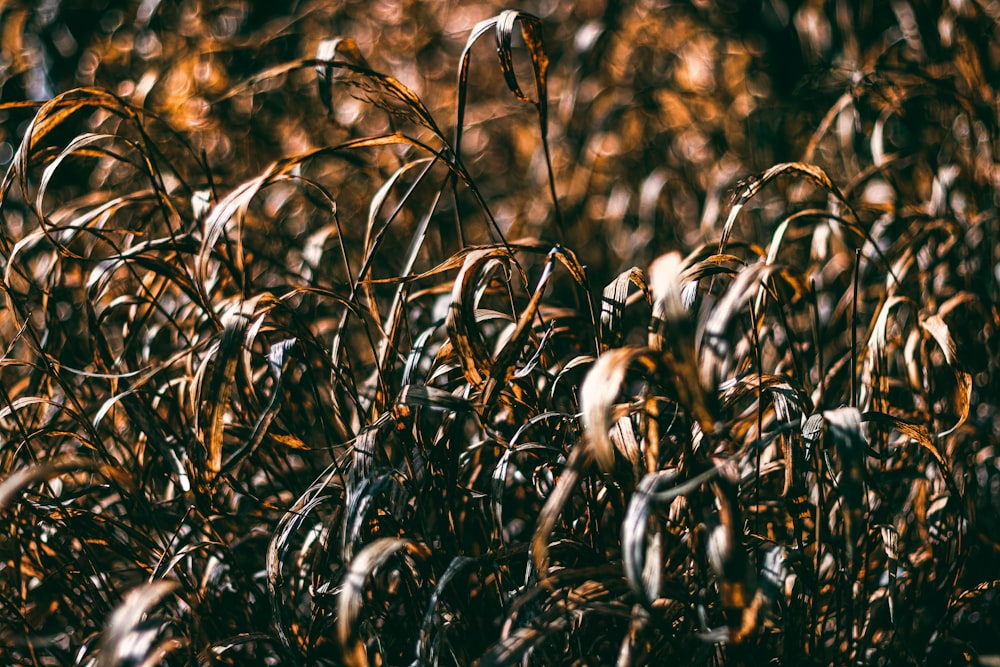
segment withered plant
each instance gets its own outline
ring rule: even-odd
[[[567,13],[568,27],[511,9],[476,24],[442,70],[443,30],[418,30],[440,18],[441,7],[402,2],[399,16],[351,22],[362,10],[300,6],[288,17],[265,15],[255,33],[243,3],[148,3],[94,29],[86,85],[0,107],[11,152],[0,190],[0,345],[0,662],[15,665],[489,665],[994,664],[1000,659],[1000,451],[1000,261],[996,17],[985,4],[898,2],[883,10],[806,3],[781,23],[780,2],[757,3],[802,48],[798,90],[780,78],[781,41],[735,35],[727,3],[610,6],[592,21]],[[5,11],[5,39],[36,20],[39,38],[67,45],[58,23],[16,3]],[[366,53],[352,37],[318,37],[321,18],[377,33],[397,54]],[[407,60],[439,69],[408,84],[386,72]],[[5,84],[37,82],[16,58]],[[111,90],[99,72],[131,72],[146,65]],[[272,59],[254,64],[227,54],[249,51]],[[661,60],[658,39],[678,52]]]

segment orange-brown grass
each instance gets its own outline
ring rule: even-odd
[[[308,665],[993,664],[997,659],[1000,455],[996,62],[986,10],[970,4],[942,13],[936,42],[922,26],[930,6],[897,1],[884,30],[843,3],[796,8],[797,42],[818,69],[836,34],[838,66],[819,69],[813,89],[826,107],[785,111],[793,132],[813,122],[797,153],[752,172],[754,70],[761,43],[741,40],[693,8],[606,10],[599,23],[581,22],[570,55],[534,14],[507,10],[474,26],[457,53],[457,85],[430,105],[414,88],[443,89],[435,76],[410,86],[372,64],[354,39],[305,39],[310,56],[265,62],[237,80],[222,53],[164,31],[160,77],[109,90],[92,81],[39,102],[8,102],[1,111],[27,122],[3,135],[17,144],[0,188],[3,311],[0,325],[0,662],[19,665],[274,664]],[[187,15],[185,38],[226,29],[240,5]],[[278,19],[244,42],[216,34],[216,45],[267,51],[292,28]],[[658,42],[643,30],[656,30],[681,53],[664,83],[648,61]],[[110,72],[120,66],[114,41],[97,41]],[[716,131],[732,143],[720,159],[708,138]],[[482,81],[499,86],[486,97],[506,118],[490,119]],[[497,172],[496,147],[510,151],[510,171]],[[303,9],[293,18],[308,27],[323,11]],[[407,44],[390,20],[384,42]],[[634,81],[609,78],[631,61]],[[239,126],[278,122],[255,136]],[[660,165],[639,143],[664,148]]]

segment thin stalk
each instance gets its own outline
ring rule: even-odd
[[[851,334],[851,380],[850,407],[857,407],[859,398],[858,393],[858,368],[857,345],[857,327],[859,282],[861,251],[857,248],[856,253],[855,269],[853,280],[853,296],[850,326]]]

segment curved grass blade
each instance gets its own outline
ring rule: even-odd
[[[868,343],[870,388],[865,387],[865,391],[870,393],[870,403],[873,411],[884,413],[888,412],[889,405],[888,400],[890,379],[888,371],[888,351],[890,320],[894,311],[906,306],[912,309],[915,305],[909,298],[900,296],[891,296],[882,303],[877,317],[873,323]],[[899,322],[901,316],[894,319]]]
[[[248,301],[230,312],[223,321],[223,332],[214,356],[212,372],[206,384],[203,382],[198,391],[196,400],[199,407],[199,433],[204,450],[204,469],[199,471],[202,483],[212,483],[222,468],[222,450],[224,431],[224,418],[230,404],[232,389],[235,382],[236,371],[246,339],[254,304]]]
[[[547,576],[549,564],[549,540],[556,525],[558,518],[580,480],[582,472],[590,463],[592,449],[579,442],[571,451],[563,471],[539,514],[529,551],[539,579]]]
[[[553,203],[555,219],[561,237],[565,232],[564,225],[555,186],[555,179],[548,138],[548,124],[547,75],[549,61],[543,45],[541,20],[532,15],[518,10],[507,10],[494,17],[477,23],[470,34],[460,58],[457,110],[454,150],[456,156],[460,156],[467,92],[471,47],[490,30],[494,29],[496,47],[501,69],[508,88],[518,100],[534,105],[539,119],[540,135],[548,173],[549,193]],[[512,43],[514,27],[519,24],[530,57],[537,98],[533,99],[524,92],[515,70]]]
[[[464,129],[464,122],[468,85],[469,69],[471,62],[471,50],[474,44],[485,34],[497,26],[497,16],[481,21],[474,26],[467,39],[459,60],[456,119],[454,146],[454,151],[459,160],[461,153],[461,146]]]
[[[148,615],[154,606],[180,586],[176,581],[160,580],[144,584],[131,590],[110,617],[103,635],[96,667],[116,667],[127,664],[147,664],[149,656],[166,648],[164,644],[174,640],[166,640],[154,646],[162,632],[157,624],[153,626],[148,620]]]
[[[442,596],[454,578],[469,568],[478,564],[476,559],[466,556],[455,556],[439,579],[431,596],[426,610],[418,639],[416,651],[418,664],[439,664],[440,656],[439,644],[440,636],[435,637],[435,627],[437,623],[438,613],[437,608]]]
[[[620,347],[624,333],[621,329],[621,323],[630,295],[631,287],[634,286],[639,289],[648,306],[652,309],[652,298],[645,274],[641,269],[634,267],[623,272],[603,290],[602,297],[600,319],[600,349],[602,353],[610,348]]]
[[[481,402],[484,410],[489,410],[496,400],[499,393],[514,375],[515,365],[523,350],[547,286],[551,278],[558,253],[557,249],[552,249],[547,258],[535,288],[529,300],[520,313],[513,331],[503,346],[497,353],[490,367],[489,375],[486,381]]]
[[[857,408],[849,407],[843,407],[823,412],[823,418],[827,426],[827,432],[832,440],[841,461],[842,469],[838,487],[841,498],[841,513],[844,523],[845,553],[853,569],[857,567],[856,548],[862,536],[866,534],[865,480],[867,443],[861,428],[862,418]]]
[[[40,463],[35,463],[15,470],[7,475],[0,483],[0,511],[4,510],[25,488],[37,483],[46,481],[57,475],[69,472],[80,472],[102,468],[97,462],[75,457],[65,456],[57,460]]]
[[[956,346],[949,327],[940,314],[935,314],[926,318],[922,318],[920,323],[922,328],[931,335],[941,348],[947,362],[955,372],[956,380],[956,386],[954,398],[958,420],[952,427],[938,434],[939,439],[957,431],[966,421],[970,413],[972,396],[972,375],[967,371],[959,360]]]
[[[284,597],[286,581],[282,572],[282,565],[291,543],[291,538],[314,508],[330,497],[326,495],[320,495],[329,480],[322,478],[311,486],[281,518],[269,542],[266,557],[267,583],[274,614],[274,626],[288,657],[292,660],[293,664],[300,664],[302,642],[298,630],[299,624],[293,622],[289,619]]]
[[[684,481],[677,470],[656,471],[643,476],[630,500],[621,530],[623,567],[626,578],[642,604],[648,609],[660,598],[663,587],[663,573],[662,534],[657,518],[661,509],[669,506],[675,498],[688,495],[713,478],[718,473],[714,467]]]
[[[555,184],[555,179],[548,137],[548,117],[547,72],[549,64],[542,37],[542,25],[540,19],[530,14],[515,10],[506,10],[497,17],[496,30],[497,50],[503,74],[509,89],[520,101],[533,104],[538,114],[540,134],[548,175],[549,194],[553,203],[554,215],[560,239],[565,236],[565,229]],[[530,56],[534,77],[537,99],[533,100],[523,92],[513,62],[512,43],[513,29],[518,23],[521,28],[521,33]]]
[[[340,54],[344,54],[344,61],[352,62],[360,67],[370,69],[355,40],[349,37],[337,37],[337,38],[321,40],[317,47],[316,60],[327,63],[337,60]],[[336,81],[334,74],[335,68],[329,64],[316,66],[318,90],[321,101],[327,109],[328,116],[332,116],[334,112],[332,93],[332,89]]]
[[[818,185],[841,201],[846,207],[851,208],[839,190],[823,169],[817,165],[801,162],[791,162],[772,166],[761,174],[745,180],[736,195],[728,216],[724,224],[720,238],[718,254],[724,253],[739,213],[749,200],[756,196],[759,191],[769,183],[779,176],[786,174],[790,174],[802,176]]]
[[[398,538],[380,538],[365,546],[352,560],[349,570],[345,576],[337,600],[337,637],[342,650],[342,656],[345,664],[349,667],[366,667],[370,664],[364,644],[359,634],[359,619],[361,610],[364,605],[364,587],[369,576],[392,557],[399,554],[413,561],[426,559],[430,554],[430,550],[425,546],[408,539]]]
[[[278,182],[300,178],[297,174],[302,164],[323,156],[337,155],[365,148],[374,148],[388,146],[410,146],[434,156],[438,153],[423,142],[400,133],[393,133],[352,140],[341,144],[313,149],[301,154],[272,163],[259,175],[239,185],[213,207],[205,217],[203,237],[195,265],[199,284],[206,293],[205,302],[212,302],[207,298],[210,272],[208,261],[220,239],[226,234],[227,229],[231,224],[237,228],[234,241],[236,257],[230,258],[240,273],[244,271],[243,226],[250,204],[264,188]]]
[[[744,524],[740,510],[739,487],[740,476],[736,464],[731,460],[716,460],[714,469],[717,473],[711,482],[717,501],[719,524],[710,532],[706,548],[709,562],[717,577],[721,604],[727,615],[728,640],[735,644],[741,643],[757,628],[761,607],[766,599],[760,592],[743,543]]]
[[[738,338],[732,335],[732,328],[735,322],[766,282],[774,268],[762,261],[741,267],[735,278],[706,320],[702,337],[702,345],[707,358],[703,367],[703,381],[707,384],[715,384],[721,381],[727,362],[732,362],[734,342]]]
[[[715,389],[718,377],[712,376],[708,380],[704,374],[704,362],[699,362],[695,346],[696,323],[692,314],[685,306],[682,291],[686,283],[687,262],[675,251],[655,259],[649,269],[649,282],[653,300],[652,323],[650,329],[650,347],[660,353],[667,369],[679,401],[697,422],[706,435],[711,436],[718,431],[719,409],[717,393]]]
[[[888,582],[888,607],[890,624],[895,624],[895,601],[897,593],[897,573],[900,553],[899,548],[899,533],[893,525],[881,525],[879,529],[886,556],[886,570]]]
[[[924,424],[915,423],[893,415],[869,410],[861,415],[862,422],[875,424],[881,427],[895,429],[904,436],[915,441],[930,453],[945,472],[947,473],[949,466],[947,461],[935,443],[928,428]]]
[[[530,660],[532,651],[543,644],[548,638],[574,629],[574,622],[582,623],[585,618],[601,618],[600,626],[607,622],[609,613],[624,619],[629,617],[629,606],[620,600],[627,591],[627,586],[614,565],[598,565],[564,569],[541,581],[523,594],[518,601],[521,608],[538,596],[549,594],[541,602],[542,611],[519,627],[513,629],[516,607],[504,623],[500,640],[474,664],[478,667],[503,667],[524,663]]]
[[[638,367],[648,376],[658,371],[658,362],[647,347],[625,347],[611,350],[602,355],[589,370],[580,390],[580,401],[583,425],[588,435],[588,447],[600,469],[609,475],[614,471],[614,446],[609,436],[610,428],[617,418],[615,406],[628,372],[634,367]]]
[[[0,185],[0,195],[6,195],[13,182],[15,173],[19,175],[20,187],[26,201],[30,201],[29,193],[29,166],[34,150],[44,137],[62,125],[72,116],[81,111],[101,108],[122,117],[136,119],[135,112],[119,98],[108,91],[96,88],[78,88],[59,94],[41,105],[24,131],[23,138]]]
[[[250,437],[244,445],[230,455],[221,470],[229,471],[245,458],[253,454],[263,441],[272,423],[277,416],[284,401],[283,377],[288,358],[297,342],[297,339],[287,339],[271,345],[268,357],[268,364],[273,380],[271,395],[265,408],[258,417]]]
[[[465,378],[474,389],[480,389],[487,378],[494,361],[482,339],[476,317],[477,295],[485,286],[482,282],[492,269],[501,268],[509,271],[509,262],[512,258],[511,252],[505,248],[491,247],[472,250],[466,256],[454,284],[446,325],[450,339],[460,360]]]

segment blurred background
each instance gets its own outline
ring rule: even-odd
[[[724,0],[583,2],[525,1],[518,8],[542,19],[545,51],[550,59],[548,127],[567,243],[593,271],[597,285],[630,265],[642,266],[666,248],[688,249],[715,237],[735,183],[778,162],[812,158],[841,185],[873,164],[868,140],[888,108],[893,119],[878,130],[891,151],[906,151],[931,141],[946,148],[958,103],[992,119],[996,109],[992,93],[1000,66],[1000,41],[996,36],[1000,2]],[[393,75],[419,95],[446,134],[455,130],[458,59],[475,24],[510,7],[497,2],[242,2],[238,0],[17,0],[3,3],[0,93],[4,102],[41,101],[75,87],[102,87],[161,119],[148,130],[167,144],[183,136],[223,193],[276,159],[390,128],[388,115],[346,94],[323,105],[311,67],[291,69],[246,86],[247,80],[280,64],[315,57],[323,40],[350,36],[371,68]],[[472,46],[462,156],[508,236],[556,237],[536,113],[506,89],[490,35]],[[355,172],[328,173],[321,180],[332,185],[343,215],[364,211],[374,186]],[[33,108],[0,111],[0,165],[9,163]],[[938,154],[908,175],[917,200],[929,200]],[[80,187],[100,188],[110,175],[99,170],[80,176]],[[961,102],[939,100],[938,80]],[[353,189],[337,187],[346,178],[359,178]],[[93,127],[115,121],[95,116]]]

